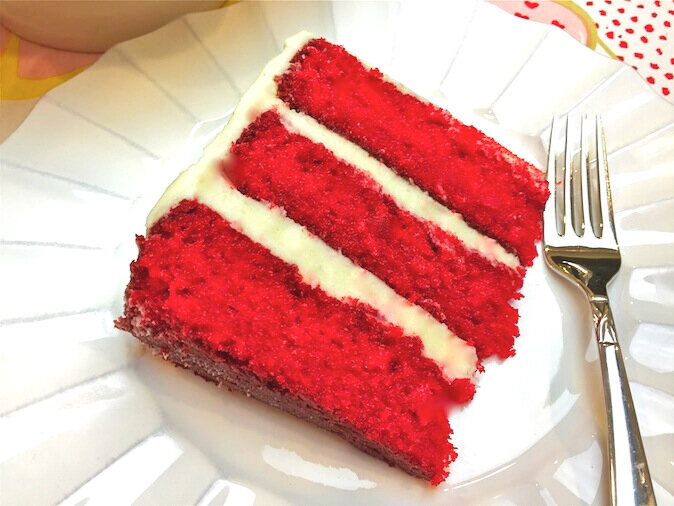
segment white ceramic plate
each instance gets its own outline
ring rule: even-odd
[[[674,503],[674,318],[674,107],[654,94],[631,69],[588,50],[556,28],[519,20],[485,3],[466,1],[437,3],[242,3],[214,12],[186,16],[154,33],[114,47],[86,72],[49,93],[20,128],[2,146],[1,216],[0,501],[7,504],[67,503],[214,504],[474,504],[481,503],[556,504],[605,503],[607,475],[602,397],[595,350],[582,297],[536,262],[527,277],[516,358],[488,365],[473,404],[451,417],[459,454],[449,480],[435,489],[357,451],[338,438],[241,395],[225,392],[152,356],[127,335],[113,329],[112,320],[119,315],[130,262],[136,255],[133,233],[142,233],[145,215],[166,186],[224,124],[241,94],[289,35],[304,28],[336,42],[543,166],[545,131],[553,112],[602,112],[606,127],[624,268],[611,291],[642,431],[660,504]]]

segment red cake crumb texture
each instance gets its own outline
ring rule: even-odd
[[[154,225],[146,238],[138,237],[139,257],[131,266],[131,280],[126,293],[125,316],[118,321],[119,326],[140,336],[150,335],[166,342],[194,343],[217,354],[276,390],[318,406],[341,423],[352,426],[367,439],[392,450],[420,475],[437,483],[445,477],[447,464],[456,457],[448,438],[451,433],[447,418],[448,402],[469,400],[474,390],[469,381],[455,381],[456,385],[448,384],[436,363],[423,356],[420,340],[383,321],[370,307],[356,302],[342,302],[303,282],[296,268],[275,257],[266,249],[235,230],[218,214],[201,204],[185,200]]]
[[[517,254],[524,265],[530,265],[536,256],[535,241],[541,238],[541,215],[548,193],[543,174],[476,129],[461,123],[445,111],[399,90],[394,84],[384,80],[378,69],[369,69],[342,48],[321,39],[313,39],[294,56],[289,70],[277,79],[279,97],[295,110],[308,114],[335,132],[356,143],[401,175],[410,179],[438,201],[459,212],[477,229],[492,237]]]
[[[511,355],[517,328],[518,313],[509,303],[517,297],[522,281],[523,269],[515,270],[500,264],[492,264],[478,253],[470,251],[456,238],[431,223],[418,219],[398,206],[366,173],[338,159],[325,147],[286,129],[275,111],[267,111],[251,124],[232,147],[232,156],[223,168],[227,176],[239,191],[253,198],[281,207],[292,220],[301,224],[328,244],[385,282],[401,295],[422,307],[440,321],[447,324],[457,335],[475,346],[481,358],[496,355],[503,358]]]

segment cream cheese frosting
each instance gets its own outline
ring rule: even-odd
[[[492,262],[498,262],[515,269],[520,266],[519,259],[513,254],[505,250],[497,241],[478,232],[467,224],[459,213],[454,212],[441,205],[423,190],[397,174],[385,165],[371,156],[359,146],[333,132],[309,116],[290,109],[281,101],[275,106],[286,128],[323,145],[339,158],[365,172],[381,186],[383,192],[391,196],[398,206],[419,218],[433,223],[456,237],[468,248],[475,251]]]
[[[448,378],[467,378],[474,374],[477,359],[474,348],[460,339],[421,308],[408,302],[378,278],[360,267],[313,235],[304,228],[282,214],[281,210],[245,196],[228,183],[217,169],[204,170],[197,178],[184,179],[180,186],[180,199],[193,198],[217,212],[237,229],[254,241],[269,249],[274,255],[297,267],[304,281],[313,286],[318,286],[327,293],[339,299],[356,299],[374,308],[389,322],[403,329],[408,334],[417,336],[422,340],[424,354],[438,363]]]

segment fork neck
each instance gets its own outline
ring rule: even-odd
[[[617,334],[614,323],[613,318],[608,299],[606,295],[593,295],[590,299],[590,303],[595,331],[595,336],[599,344],[609,345],[618,345]]]
[[[600,304],[598,305],[607,304],[608,306],[608,298],[607,294],[603,293],[597,293],[599,294],[592,293],[589,298],[591,304]]]

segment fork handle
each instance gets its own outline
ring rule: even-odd
[[[599,350],[608,425],[608,443],[610,467],[611,500],[613,505],[623,506],[628,505],[656,505],[653,488],[623,360],[612,315],[607,298],[601,297],[592,297],[591,304],[596,336]]]

